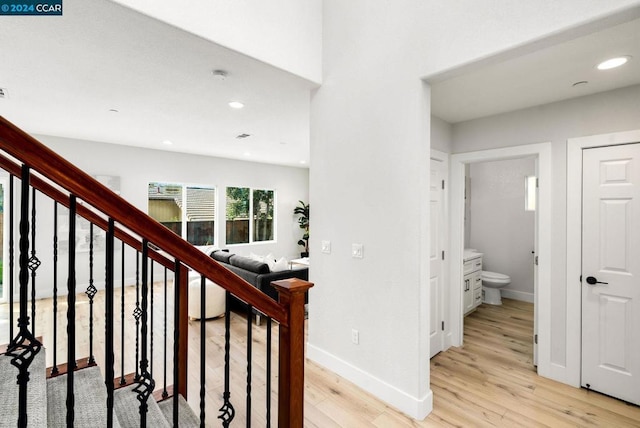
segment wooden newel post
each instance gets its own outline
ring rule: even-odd
[[[305,302],[305,294],[314,284],[297,278],[291,278],[270,283],[279,293],[279,302],[288,309],[288,325],[280,324],[279,329],[279,383],[278,406],[278,428],[303,428],[304,384],[304,366],[305,358],[304,354]]]

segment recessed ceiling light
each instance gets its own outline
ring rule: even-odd
[[[222,81],[225,80],[228,74],[226,71],[222,70],[213,70],[212,73],[215,79]]]
[[[244,105],[242,102],[236,101],[232,101],[227,104],[232,108],[236,109],[240,109],[244,107]]]
[[[306,164],[306,161],[304,160],[300,160],[300,164]]]
[[[236,139],[243,139],[247,138],[251,136],[251,134],[243,133],[238,135],[237,134]]]
[[[251,153],[249,152],[244,152],[244,156],[251,156]]]
[[[0,88],[0,99],[3,98],[8,98],[8,93],[6,88]]]
[[[165,145],[169,146],[173,144],[173,142],[169,140],[164,140],[162,143]]]
[[[579,81],[574,83],[571,85],[574,87],[582,86],[588,84],[588,81]]]
[[[629,56],[620,56],[622,57],[617,57],[606,60],[598,64],[597,67],[600,70],[606,70],[618,67],[623,65],[628,62],[631,57]]]
[[[108,112],[113,113],[119,113],[119,110],[113,108],[108,110],[110,111]]]

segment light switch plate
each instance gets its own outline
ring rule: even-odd
[[[363,257],[363,244],[358,244],[354,243],[353,245],[352,243],[352,257],[362,259]]]
[[[327,240],[322,240],[321,243],[321,252],[326,254],[330,254],[331,252],[331,242]]]

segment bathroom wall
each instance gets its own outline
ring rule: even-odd
[[[525,176],[535,175],[535,158],[525,158],[471,164],[469,169],[471,181],[469,246],[483,253],[483,269],[509,275],[512,280],[510,285],[502,290],[503,297],[533,302],[534,285],[533,276],[533,257],[535,225],[535,212],[525,210]]]

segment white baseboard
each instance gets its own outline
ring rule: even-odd
[[[502,297],[526,302],[533,303],[535,302],[533,293],[518,291],[517,290],[501,289],[501,295]]]
[[[433,410],[433,397],[431,389],[423,398],[416,398],[377,378],[355,366],[327,352],[308,343],[307,346],[307,357],[316,363],[332,371],[342,377],[346,379],[412,418],[418,420],[423,420]]]

